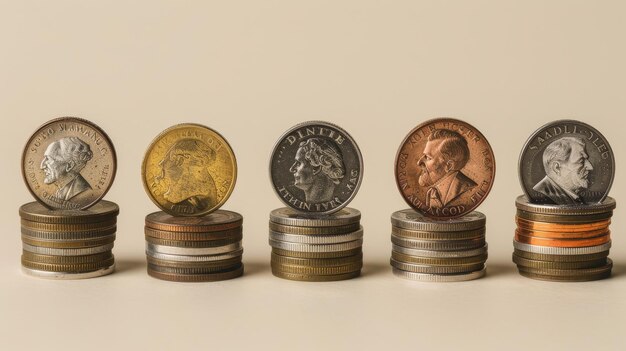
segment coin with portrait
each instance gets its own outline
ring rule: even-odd
[[[521,185],[530,202],[539,204],[578,205],[594,204],[602,202],[608,194],[614,178],[615,170],[615,161],[613,152],[606,138],[594,128],[584,123],[573,120],[559,120],[545,125],[534,132],[523,147],[519,161],[519,174]]]
[[[450,118],[440,118],[427,121],[411,131],[402,142],[396,156],[395,167],[395,175],[398,188],[405,201],[415,210],[429,217],[437,219],[445,219],[459,217],[471,212],[482,203],[492,188],[495,176],[495,157],[487,140],[476,128],[465,122]]]
[[[338,211],[347,205],[355,196],[360,186],[363,175],[363,160],[357,144],[347,132],[339,127],[330,123],[318,121],[312,121],[299,124],[288,130],[278,141],[273,150],[270,162],[270,175],[274,189],[281,200],[288,206],[302,213],[330,214]]]
[[[91,207],[104,197],[111,186],[116,174],[116,154],[112,143],[108,136],[97,126],[91,122],[80,118],[70,117],[65,117],[52,120],[41,126],[29,139],[24,149],[22,157],[22,169],[23,177],[28,188],[37,200],[50,209],[79,210]]]
[[[154,203],[164,211],[173,216],[201,216],[212,212],[220,208],[226,201],[232,192],[236,181],[237,167],[235,156],[228,142],[217,132],[205,126],[197,124],[179,124],[165,130],[155,138],[149,147],[145,155],[142,166],[142,179],[146,191]]]

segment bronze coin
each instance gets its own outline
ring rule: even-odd
[[[156,230],[189,233],[204,233],[229,230],[237,228],[241,226],[244,218],[239,214],[235,212],[223,210],[218,210],[210,214],[198,217],[183,217],[170,215],[162,211],[153,213],[146,216],[145,221],[145,226]]]

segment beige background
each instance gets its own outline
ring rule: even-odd
[[[626,5],[620,1],[25,1],[1,0],[0,5],[0,110],[4,161],[0,177],[3,193],[0,209],[3,236],[0,251],[0,347],[5,350],[28,349],[160,350],[187,349],[418,349],[471,350],[623,349],[626,314],[626,246],[622,206],[617,211],[613,227],[615,274],[610,280],[581,284],[545,283],[519,277],[511,260],[515,196],[521,193],[516,170],[519,151],[528,136],[541,125],[558,118],[573,118],[588,122],[604,133],[616,153],[618,174],[611,194],[621,203],[626,197],[621,170],[626,157],[624,132],[626,64]],[[488,215],[489,273],[485,279],[461,284],[430,284],[405,281],[392,276],[388,261],[391,247],[389,214],[406,206],[396,189],[392,169],[397,146],[411,128],[425,120],[439,115],[464,119],[481,130],[495,149],[498,173],[493,191],[479,210]],[[45,281],[21,274],[18,206],[32,199],[22,181],[18,166],[22,147],[32,132],[50,118],[72,114],[90,119],[105,129],[116,144],[120,164],[117,179],[107,198],[122,206],[115,252],[119,269],[113,276],[84,281]],[[143,216],[157,210],[143,191],[139,174],[143,152],[156,133],[179,122],[199,122],[216,129],[231,142],[239,162],[239,177],[236,189],[224,208],[243,213],[246,275],[238,280],[207,284],[174,284],[149,278],[145,272]],[[309,119],[331,120],[348,130],[358,142],[365,158],[365,180],[352,206],[361,210],[366,231],[364,276],[356,280],[327,284],[287,282],[270,275],[266,225],[269,211],[282,205],[271,189],[267,172],[269,154],[276,139],[290,126]]]

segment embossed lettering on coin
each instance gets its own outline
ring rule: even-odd
[[[519,162],[519,169],[520,181],[525,192],[531,202],[540,204],[581,205],[601,202],[607,196],[613,181],[615,164],[613,153],[610,146],[604,137],[592,127],[581,122],[570,120],[562,120],[550,123],[537,130],[527,141],[522,151]]]
[[[311,213],[328,214],[335,212],[346,206],[356,194],[362,180],[363,164],[361,154],[355,142],[345,130],[326,122],[313,121],[300,124],[291,129],[280,138],[273,151],[270,166],[270,173],[274,188],[280,198],[285,204],[298,211]]]
[[[483,135],[471,125],[455,119],[444,118],[431,120],[416,127],[403,141],[396,156],[395,171],[397,185],[403,197],[411,207],[429,217],[441,219],[459,217],[472,211],[483,201],[491,189],[495,175],[495,160],[492,149]]]
[[[230,195],[235,185],[237,167],[234,153],[224,138],[216,132],[207,127],[194,124],[180,124],[172,127],[164,131],[152,142],[144,158],[142,176],[144,186],[154,203],[164,211],[174,216],[197,216],[207,214],[216,210],[225,202]]]
[[[93,205],[104,196],[112,184],[116,170],[116,156],[112,143],[103,131],[93,123],[79,118],[67,117],[53,120],[40,127],[30,139],[24,150],[22,160],[22,168],[24,179],[31,193],[43,204],[52,209],[71,209],[76,210],[85,209]]]

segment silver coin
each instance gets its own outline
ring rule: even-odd
[[[51,248],[35,246],[23,243],[22,246],[23,250],[37,254],[47,255],[62,256],[77,256],[90,255],[113,250],[114,245],[113,243],[100,246],[91,247],[85,248],[61,248],[63,249],[55,248]]]
[[[146,250],[149,251],[164,254],[177,255],[200,256],[223,254],[231,253],[234,251],[240,250],[242,246],[241,242],[226,245],[218,247],[202,248],[185,248],[152,244],[146,241]]]
[[[342,243],[338,244],[302,244],[279,241],[274,240],[270,239],[269,243],[271,247],[284,250],[300,252],[308,252],[323,253],[345,251],[350,250],[361,247],[363,243],[362,239],[355,240],[351,242]]]
[[[405,271],[395,268],[392,269],[394,275],[405,279],[417,281],[432,282],[456,282],[467,281],[477,279],[485,276],[486,272],[486,267],[481,270],[469,273],[457,274],[430,274],[409,272]]]
[[[606,251],[611,248],[611,240],[607,243],[601,245],[585,247],[563,248],[559,247],[555,247],[541,246],[522,243],[515,240],[514,239],[513,244],[515,249],[528,252],[540,254],[555,255],[581,255],[597,253]]]
[[[431,219],[412,209],[406,209],[392,213],[391,218],[392,225],[400,228],[419,231],[445,232],[462,231],[468,231],[485,227],[486,223],[486,216],[480,212],[474,211],[462,217],[446,220],[437,220]]]
[[[212,262],[221,261],[233,258],[240,257],[243,255],[243,248],[224,254],[208,255],[197,255],[193,256],[181,255],[176,255],[160,253],[150,250],[146,250],[146,255],[153,258],[163,260],[181,262]]]
[[[396,245],[407,248],[422,250],[445,251],[449,251],[470,250],[482,248],[486,243],[484,237],[476,239],[467,240],[447,241],[420,240],[408,239],[393,235],[391,235],[391,242]]]
[[[347,207],[329,215],[309,215],[298,212],[290,208],[285,207],[273,210],[270,214],[270,221],[278,224],[301,227],[336,227],[358,223],[361,218],[361,214],[359,210]]]
[[[392,267],[405,271],[410,272],[418,273],[435,274],[451,274],[468,273],[484,269],[484,263],[479,263],[468,265],[439,266],[420,264],[416,264],[399,261],[391,257],[390,263]]]
[[[577,205],[600,203],[606,198],[613,182],[615,171],[615,161],[613,152],[608,142],[600,132],[585,123],[573,120],[560,120],[546,124],[534,132],[527,141],[522,150],[519,160],[519,176],[521,185],[530,202],[540,204]]]
[[[607,197],[601,202],[582,205],[561,205],[539,204],[531,203],[526,195],[517,196],[515,203],[517,209],[522,211],[536,214],[566,216],[573,216],[599,214],[611,212],[616,208],[616,200],[610,197]]]
[[[32,276],[49,279],[60,280],[66,280],[85,279],[94,278],[107,275],[113,273],[115,269],[115,263],[109,267],[90,272],[78,273],[53,272],[30,269],[22,266],[22,271],[26,274]]]
[[[280,137],[274,148],[271,157],[269,170],[274,190],[283,203],[301,213],[330,214],[338,211],[349,203],[355,196],[363,179],[363,161],[361,153],[355,141],[345,130],[331,123],[319,121],[312,121],[299,124],[293,127]]]
[[[363,228],[350,233],[337,235],[307,235],[287,234],[271,231],[269,233],[270,239],[278,241],[307,244],[332,244],[348,242],[363,238]]]
[[[392,244],[392,251],[403,254],[408,255],[419,257],[442,258],[456,258],[469,257],[481,255],[487,253],[488,249],[488,244],[486,244],[482,247],[478,249],[467,250],[451,251],[445,251],[423,250],[407,248],[394,244]]]

